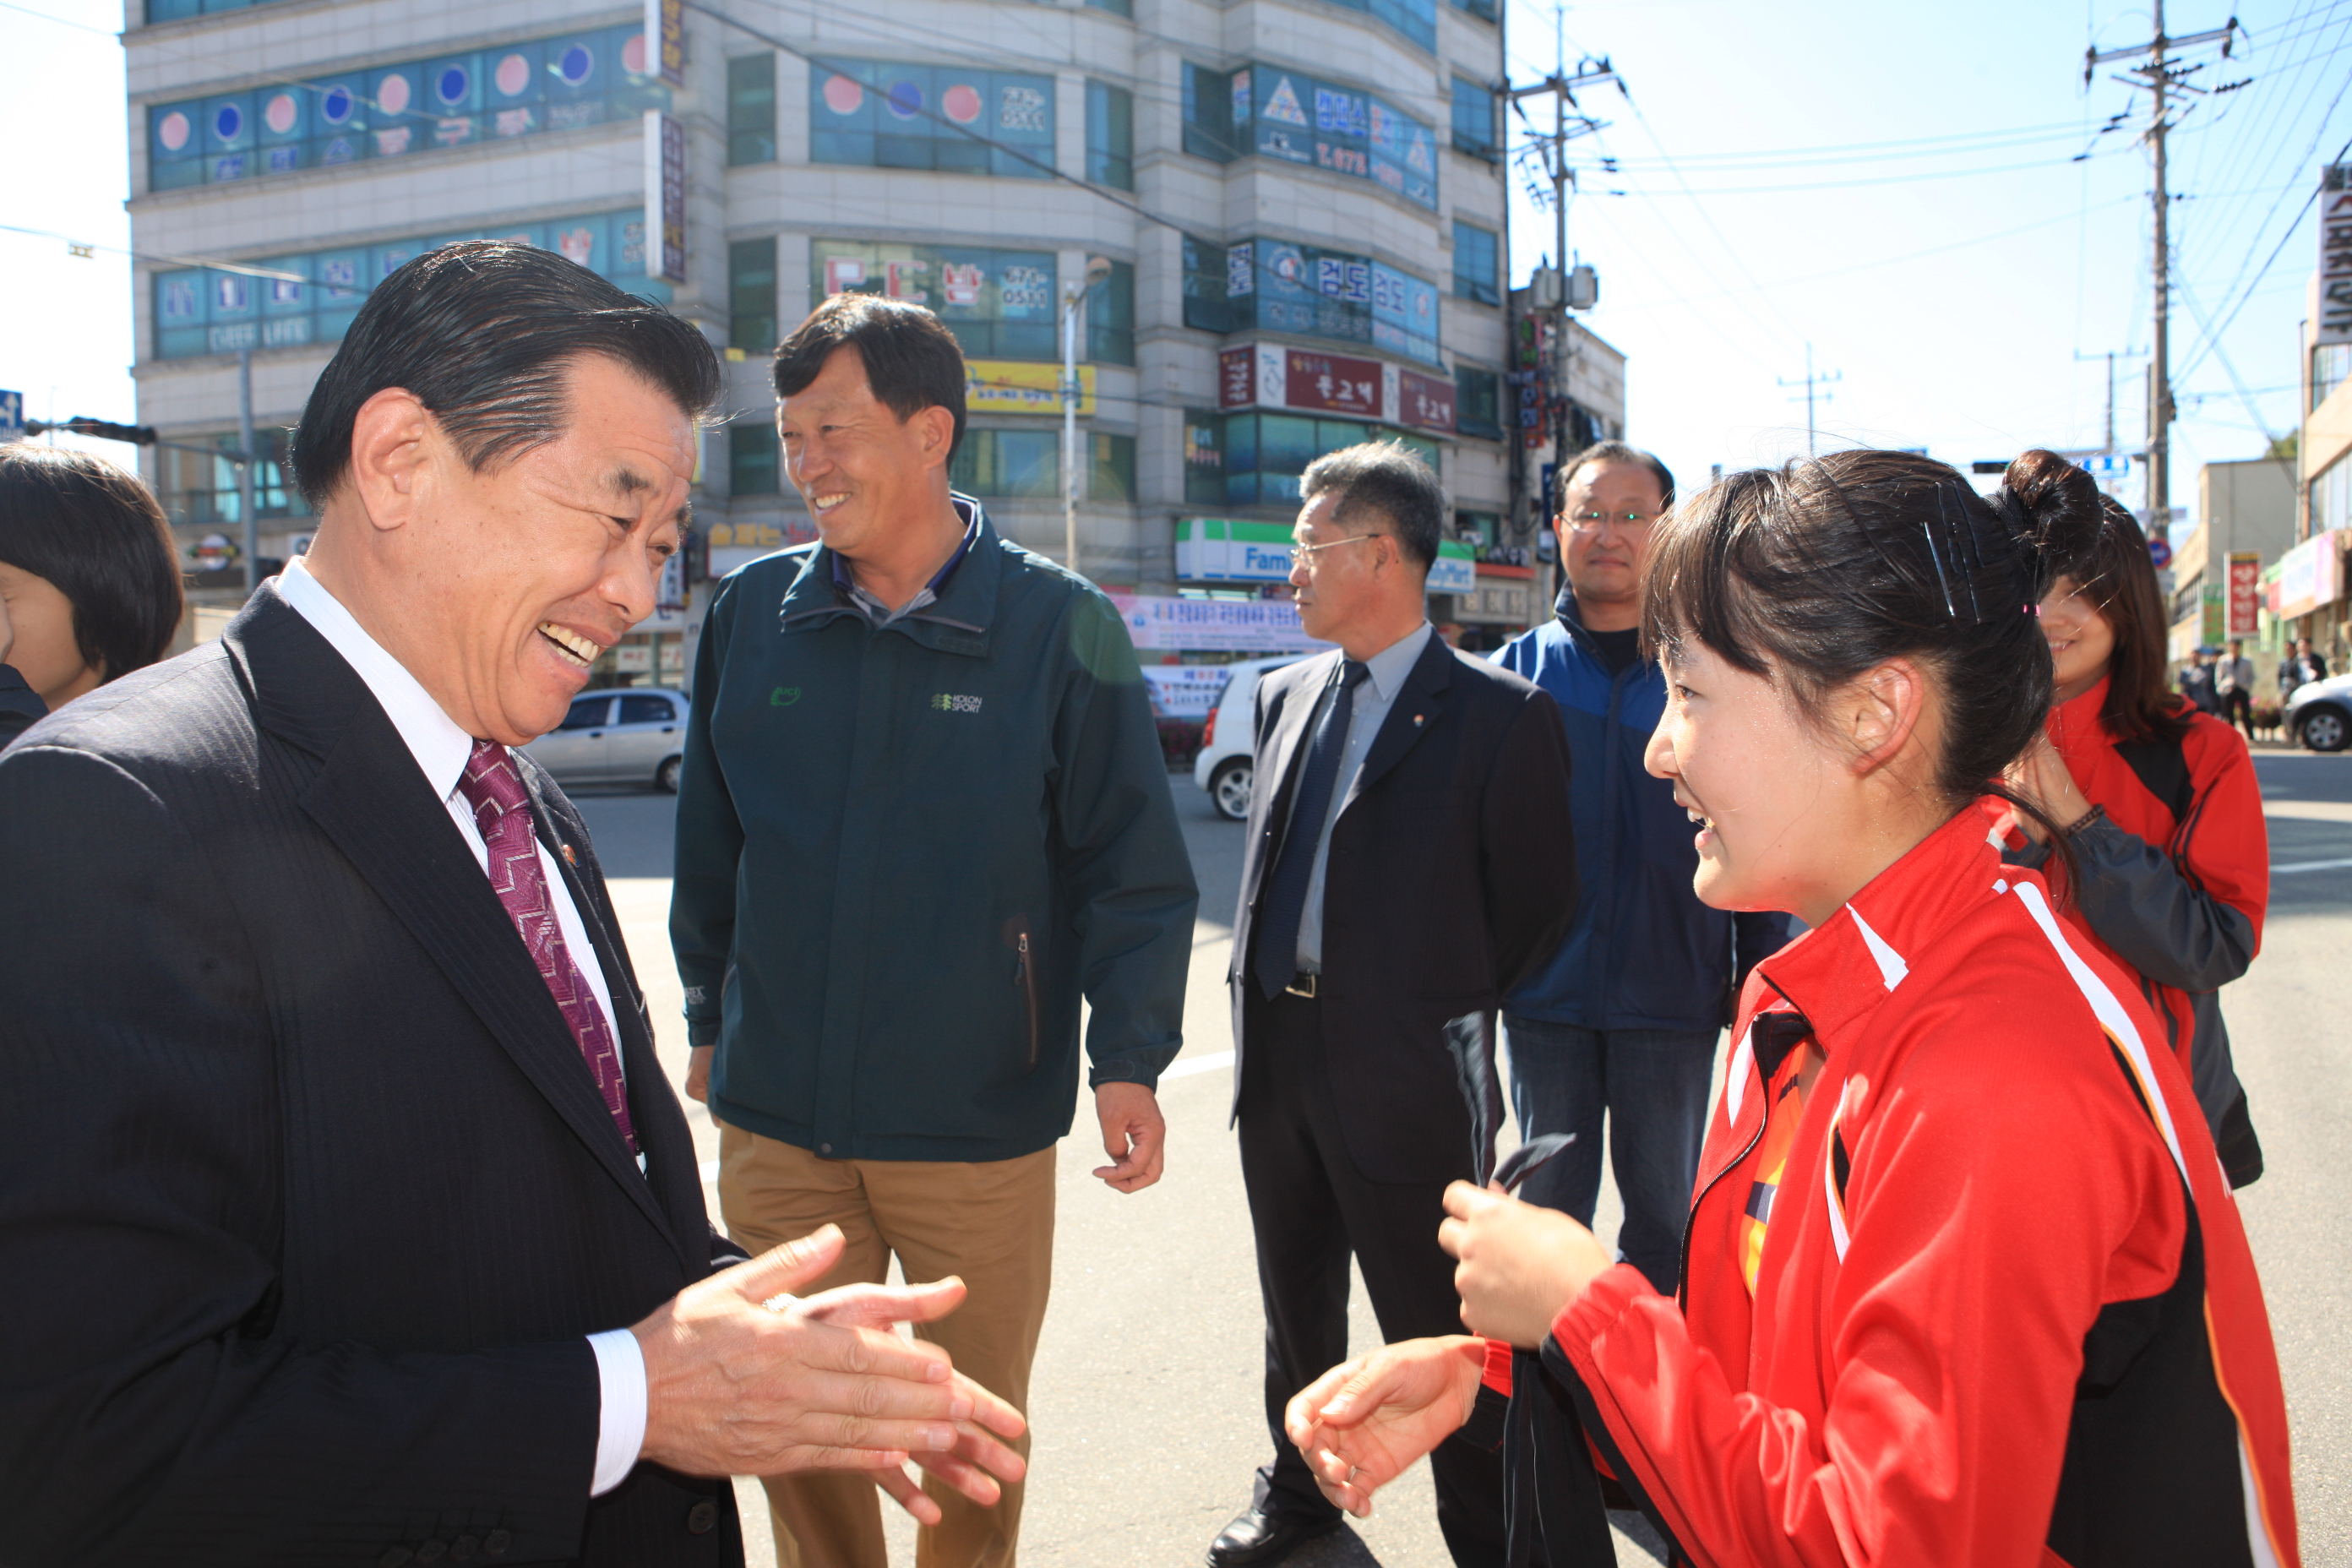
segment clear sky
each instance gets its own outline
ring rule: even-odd
[[[2006,0],[1961,6],[1748,0],[1586,0],[1565,10],[1509,0],[1509,68],[1514,82],[1537,81],[1553,64],[1556,24],[1568,58],[1608,55],[1630,90],[1590,89],[1581,102],[1607,129],[1577,145],[1587,170],[1570,208],[1570,247],[1600,270],[1602,300],[1587,324],[1629,355],[1629,428],[1688,479],[1802,451],[1806,438],[1801,390],[1809,342],[1817,369],[1840,374],[1820,413],[1823,441],[1918,447],[1961,464],[2040,444],[2084,448],[2103,440],[2107,352],[2145,353],[2150,336],[2148,160],[2128,132],[2093,134],[2137,97],[2102,72],[2086,93],[2082,52],[2146,38],[2148,12]],[[2174,234],[2180,269],[2175,316],[2175,504],[2189,504],[2199,462],[2252,457],[2296,423],[2296,334],[2316,246],[2305,203],[2320,167],[2352,134],[2352,0],[2242,0],[2251,42],[2190,51],[2200,85],[2249,84],[2198,103],[2173,137]],[[16,153],[0,198],[0,386],[25,392],[28,415],[133,418],[126,169],[120,0],[0,2],[0,142]],[[1551,247],[1552,224],[1515,173],[1514,280]],[[2126,446],[2145,430],[2144,359],[2118,359],[2116,425]],[[2221,26],[2229,0],[2171,0],[2166,22],[2176,35]],[[2215,350],[2197,322],[2228,319]],[[52,233],[100,247],[82,259]]]

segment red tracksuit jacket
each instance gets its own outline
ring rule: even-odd
[[[2180,1064],[2129,978],[2055,914],[2039,876],[2000,861],[1990,803],[1962,813],[1858,893],[1837,916],[1762,963],[1748,984],[1720,1102],[1709,1118],[1678,1306],[1622,1264],[1598,1277],[1558,1319],[1541,1360],[1573,1397],[1592,1446],[1686,1556],[1699,1564],[2116,1565],[2297,1563],[2284,1400],[2263,1301],[2241,1220]],[[1785,1147],[1777,1192],[1759,1193],[1768,1092],[1808,1040],[1825,1057]],[[1739,1262],[1759,1206],[1767,1217],[1752,1298]]]

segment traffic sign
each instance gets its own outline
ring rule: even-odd
[[[2149,542],[2148,549],[2153,565],[2159,570],[2168,567],[2172,560],[2172,552],[2168,541],[2161,537]]]
[[[16,441],[25,436],[22,408],[22,395],[19,392],[0,390],[0,442]]]
[[[2132,469],[2133,458],[2129,453],[2102,453],[2087,456],[2082,459],[2082,466],[2095,479],[2103,482],[2117,481],[2128,478]]]

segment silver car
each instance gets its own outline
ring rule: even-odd
[[[2282,721],[2285,733],[2315,752],[2329,752],[2342,751],[2352,739],[2352,675],[2339,675],[2299,686],[2284,702]]]
[[[688,710],[687,695],[667,689],[624,689],[586,691],[575,698],[562,725],[528,746],[529,753],[562,784],[640,784],[676,794]]]

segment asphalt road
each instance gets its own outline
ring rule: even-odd
[[[1197,1564],[1214,1532],[1247,1499],[1252,1470],[1267,1454],[1258,1392],[1263,1327],[1235,1145],[1226,1127],[1231,1040],[1223,983],[1239,870],[1241,827],[1219,819],[1187,776],[1171,776],[1202,896],[1186,1013],[1186,1047],[1160,1091],[1171,1129],[1167,1174],[1154,1189],[1123,1197],[1091,1179],[1099,1139],[1086,1118],[1061,1148],[1055,1289],[1031,1394],[1034,1446],[1021,1559],[1034,1568]],[[2352,1319],[2352,1196],[2332,1162],[2352,1121],[2352,1040],[2343,1025],[2352,929],[2352,758],[2266,752],[2260,756],[2275,874],[2263,955],[2223,1001],[2269,1169],[2241,1199],[2263,1274],[2287,1384],[2305,1562],[2352,1563],[2352,1372],[2336,1337]],[[579,799],[609,877],[674,1080],[684,1073],[680,998],[665,939],[673,801],[665,795],[581,793]],[[1445,1563],[1424,1464],[1383,1496],[1372,1518],[1292,1558],[1297,1568],[1436,1568]],[[757,1485],[740,1481],[752,1568],[774,1563]],[[1632,1566],[1655,1556],[1644,1527],[1622,1518],[1619,1558]],[[886,1502],[895,1563],[911,1564],[913,1529]],[[1359,1350],[1379,1338],[1358,1283],[1351,1327]],[[716,1158],[716,1134],[699,1106],[688,1106],[705,1160]],[[1617,1198],[1604,1182],[1598,1230],[1614,1235]]]

